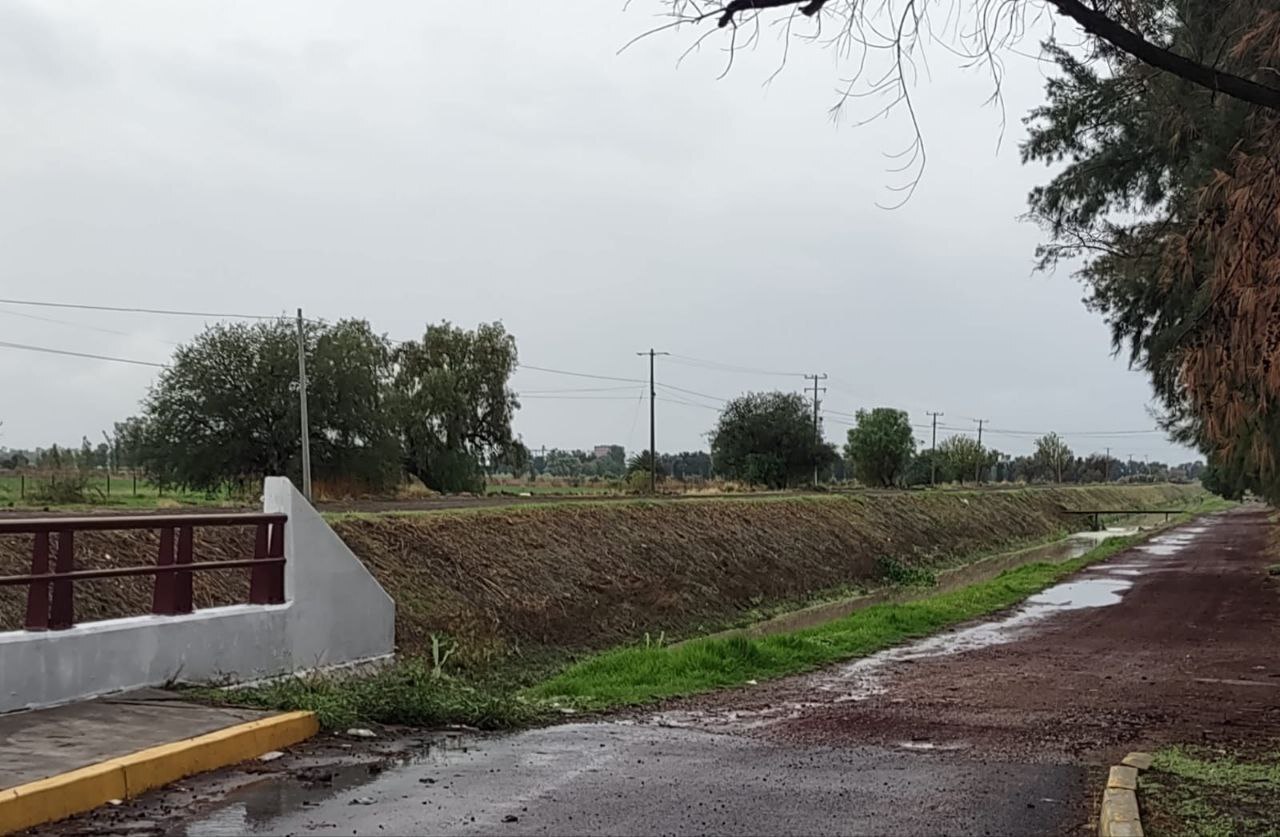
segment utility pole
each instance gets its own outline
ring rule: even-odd
[[[815,439],[814,468],[813,484],[817,486],[819,479],[818,449],[822,441],[819,424],[819,403],[818,394],[820,390],[819,381],[827,379],[828,375],[824,373],[805,375],[806,380],[813,380],[813,427]],[[821,392],[826,392],[827,387],[821,387]]]
[[[982,433],[984,424],[989,420],[983,419],[974,419],[978,426],[977,437],[977,441],[979,448],[979,455],[978,460],[975,464],[975,483],[981,485],[982,455],[981,447],[982,441]]]
[[[297,339],[299,374],[299,388],[303,493],[309,502],[312,498],[312,490],[307,399],[308,384],[305,357],[305,347],[304,324],[302,310],[300,307],[297,311]]]
[[[930,484],[932,488],[936,483],[936,449],[937,419],[944,414],[940,412],[926,412],[932,419],[932,430],[931,453],[930,461],[931,465],[931,479]]]
[[[1103,482],[1105,483],[1110,481],[1110,448],[1107,446],[1104,461],[1104,477]]]
[[[656,392],[654,374],[654,360],[656,355],[669,355],[669,352],[656,352],[652,347],[646,352],[636,352],[638,356],[648,355],[649,359],[650,397],[650,451],[651,465],[650,486],[651,494],[656,494],[657,463],[656,452],[655,412]]]

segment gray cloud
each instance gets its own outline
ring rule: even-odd
[[[724,55],[709,47],[674,66],[693,33],[659,34],[616,56],[618,46],[650,24],[649,9],[583,4],[569,15],[518,3],[493,16],[449,4],[293,2],[232,6],[218,2],[20,3],[0,0],[0,282],[4,296],[167,307],[365,317],[397,338],[416,335],[426,321],[505,321],[529,364],[635,377],[646,370],[634,351],[650,347],[765,370],[830,372],[833,411],[883,404],[946,411],[958,427],[983,416],[997,429],[1124,430],[1150,427],[1147,382],[1111,357],[1106,325],[1083,308],[1073,279],[1031,274],[1038,231],[1019,221],[1027,191],[1046,174],[1017,164],[1018,117],[1040,99],[1041,70],[1013,64],[1005,90],[1009,131],[997,149],[1001,114],[983,106],[990,80],[937,54],[917,101],[931,159],[913,201],[894,213],[875,208],[898,180],[886,170],[910,131],[897,116],[852,130],[825,119],[839,72],[828,51],[796,44],[783,73],[764,87],[781,54],[768,40],[717,81]],[[0,356],[0,445],[75,441],[132,412],[151,375],[147,370],[5,351]],[[623,400],[528,399],[517,426],[531,445],[645,444],[646,420],[637,389]],[[129,338],[0,315],[0,332],[13,341],[161,361],[200,321],[67,313],[62,319],[130,331]],[[774,387],[800,388],[802,379],[726,372],[667,361],[659,371],[673,385],[721,396]],[[659,444],[662,449],[697,447],[715,415],[711,409],[661,402]],[[1154,435],[1116,438],[1112,452],[1185,457]],[[524,370],[515,382],[526,390],[580,386],[583,381]],[[1027,449],[1024,437],[994,437],[1012,452]],[[1108,440],[1081,436],[1077,450],[1102,449]]]

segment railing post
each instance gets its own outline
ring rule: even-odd
[[[157,565],[161,570],[156,576],[153,591],[153,613],[163,615],[171,615],[175,613],[175,571],[163,569],[173,566],[175,561],[174,538],[174,528],[167,525],[160,530],[160,541]]]
[[[269,570],[271,583],[269,593],[268,603],[279,604],[285,602],[285,568],[283,562],[271,564]],[[267,557],[272,558],[283,558],[285,554],[285,547],[284,542],[286,521],[280,521],[270,525],[270,536]]]
[[[30,631],[45,631],[49,624],[49,584],[47,580],[32,581],[28,587],[25,628]],[[39,532],[34,534],[31,575],[43,575],[49,573],[49,536],[47,532]]]
[[[271,588],[270,565],[256,565],[251,569],[250,580],[250,595],[249,600],[251,604],[266,604],[271,601]],[[268,557],[268,533],[269,523],[260,523],[256,526],[254,550],[254,561],[260,561]]]
[[[193,612],[193,590],[192,583],[193,573],[189,570],[182,569],[183,565],[191,565],[193,558],[193,527],[189,524],[185,524],[179,527],[178,545],[174,583],[174,612],[180,614],[187,614]]]
[[[52,604],[48,627],[53,630],[69,629],[74,623],[73,582],[68,578],[56,578],[52,585]],[[67,528],[58,530],[58,545],[55,572],[59,574],[74,572],[74,530]]]

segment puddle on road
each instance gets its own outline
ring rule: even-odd
[[[887,672],[895,664],[970,652],[1015,641],[1062,613],[1081,609],[1111,606],[1120,603],[1139,575],[1159,570],[1163,559],[1178,553],[1207,530],[1204,526],[1177,530],[1155,537],[1135,550],[1142,554],[1116,564],[1098,564],[1083,571],[1080,576],[1047,589],[1027,599],[1026,603],[1005,617],[946,632],[863,658],[809,677],[810,692],[817,700],[784,703],[759,710],[699,710],[659,713],[654,719],[663,725],[680,726],[752,728],[800,716],[807,709],[831,703],[861,701],[888,692]],[[1104,538],[1114,536],[1115,532],[1085,533],[1102,537],[1090,538],[1078,554],[1082,555]]]
[[[230,837],[269,831],[272,824],[285,813],[309,809],[339,797],[350,797],[349,805],[368,804],[369,797],[364,789],[386,774],[409,767],[450,768],[456,759],[478,743],[479,739],[463,738],[458,732],[446,732],[433,737],[418,749],[388,763],[368,763],[352,764],[326,763],[294,769],[286,773],[273,773],[229,791],[218,806],[186,825],[181,833],[190,837]],[[434,779],[443,787],[448,787],[452,780],[445,775]]]
[[[916,751],[956,751],[966,749],[970,746],[963,742],[948,742],[942,743],[926,741],[907,741],[896,744],[901,748]]]

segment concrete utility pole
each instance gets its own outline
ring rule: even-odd
[[[977,437],[977,441],[979,448],[979,456],[978,460],[975,464],[975,483],[981,485],[982,458],[981,453],[982,436],[983,426],[989,420],[983,419],[974,419],[978,426]]]
[[[819,381],[827,379],[828,375],[824,373],[805,375],[806,380],[813,380],[813,427],[816,446],[820,446],[822,441],[819,424]],[[819,479],[819,468],[817,447],[815,447],[813,484],[817,486]],[[821,387],[821,392],[827,392],[827,387]]]
[[[1104,483],[1110,481],[1110,448],[1107,446],[1104,461]]]
[[[304,323],[302,310],[300,307],[297,311],[297,337],[299,376],[300,419],[301,427],[301,448],[303,493],[309,502],[312,498],[312,490],[307,399],[308,384],[305,355]]]
[[[936,483],[936,449],[937,419],[944,414],[940,412],[926,412],[926,414],[932,417],[932,430],[931,453],[930,462],[931,460],[931,479],[930,484],[932,488]]]
[[[651,348],[646,352],[636,352],[638,356],[648,355],[649,359],[650,395],[650,446],[649,450],[651,459],[650,489],[652,494],[656,494],[657,463],[656,452],[655,409],[656,394],[654,374],[654,359],[656,355],[669,355],[669,352],[656,352]]]

